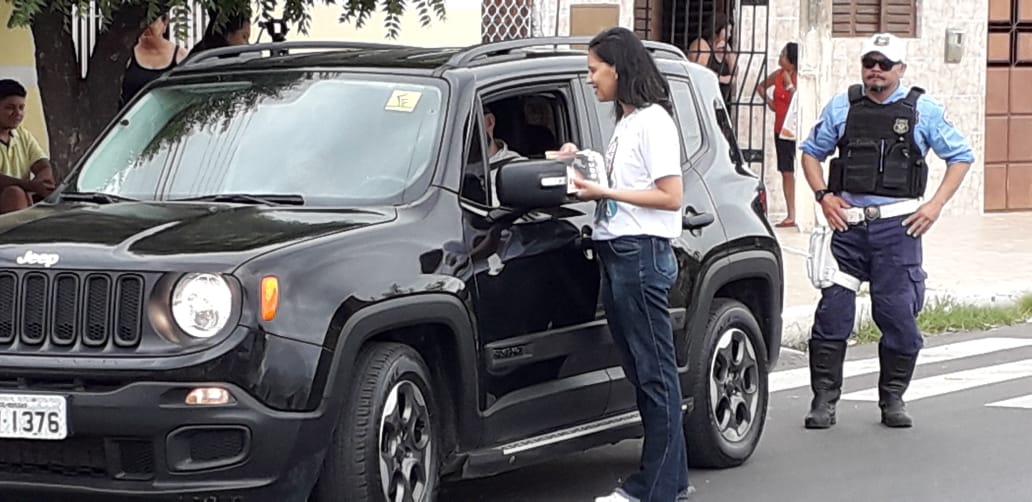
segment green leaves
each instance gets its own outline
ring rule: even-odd
[[[224,23],[234,14],[249,13],[254,21],[270,18],[284,19],[296,32],[307,33],[311,23],[311,11],[317,4],[341,6],[342,12],[338,20],[342,23],[354,23],[356,27],[362,28],[373,14],[379,10],[385,14],[384,27],[389,38],[396,39],[401,31],[401,19],[407,10],[415,7],[421,27],[430,26],[433,15],[443,22],[446,18],[445,0],[366,0],[256,0],[254,9],[250,0],[125,0],[93,0],[93,10],[102,20],[102,29],[106,29],[113,13],[120,9],[130,7],[145,7],[146,19],[141,21],[140,26],[144,26],[167,12],[177,29],[176,38],[185,37],[187,28],[186,23],[194,13],[193,9],[203,12],[213,8],[216,13],[216,23]],[[13,13],[8,22],[9,28],[31,26],[35,17],[46,11],[63,12],[70,21],[73,6],[78,6],[81,12],[90,12],[91,0],[1,0],[13,5]]]

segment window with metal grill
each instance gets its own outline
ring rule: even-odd
[[[900,37],[917,37],[918,0],[833,0],[832,17],[832,35],[836,37],[861,37],[871,35],[875,33],[892,33]]]

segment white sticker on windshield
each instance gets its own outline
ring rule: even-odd
[[[421,96],[421,92],[413,91],[395,90],[390,97],[385,107],[385,110],[392,111],[412,112],[418,103]]]

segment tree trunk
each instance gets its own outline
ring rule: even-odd
[[[34,41],[38,81],[50,143],[50,158],[59,180],[70,173],[83,154],[97,138],[117,112],[123,74],[131,52],[145,23],[146,10],[144,6],[136,5],[120,8],[115,11],[107,28],[97,33],[97,40],[89,62],[87,78],[82,79],[69,24],[70,15],[47,9],[36,16],[31,26]]]

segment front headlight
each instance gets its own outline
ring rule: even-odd
[[[209,338],[217,334],[227,323],[232,311],[232,291],[228,283],[219,275],[204,273],[192,273],[180,279],[173,290],[171,310],[175,321],[183,331],[196,338]]]

